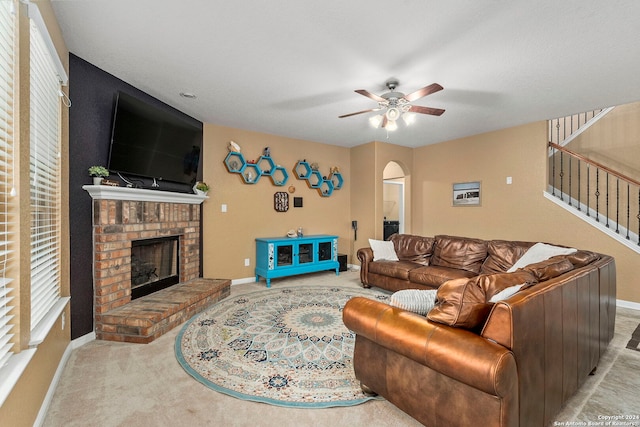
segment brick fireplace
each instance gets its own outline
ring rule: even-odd
[[[94,285],[94,308],[96,337],[100,339],[133,342],[149,342],[205,308],[210,304],[228,296],[230,280],[200,278],[200,204],[205,200],[204,196],[149,190],[102,186],[84,186],[93,199]],[[132,300],[131,259],[132,242],[148,239],[161,239],[167,237],[178,238],[178,284],[142,297]]]

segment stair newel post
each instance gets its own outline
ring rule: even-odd
[[[619,234],[619,220],[620,200],[620,181],[617,177],[616,182],[616,228],[615,232]]]
[[[587,190],[586,188],[587,196],[587,215],[588,217],[592,216],[590,214],[590,164],[587,164]]]
[[[599,222],[599,194],[600,196],[599,187],[599,168],[596,168],[596,190],[595,194],[596,198],[596,221]]]
[[[569,183],[568,181],[569,187],[569,193],[568,191],[569,197],[569,203],[568,201],[569,206],[573,206],[572,201],[572,158],[573,157],[569,156],[569,178],[568,176]]]
[[[550,145],[551,153],[550,159],[552,168],[552,193],[555,197],[555,191],[556,185],[555,187],[556,169],[556,165],[555,167],[556,159],[556,155],[557,151],[554,147]]]
[[[630,236],[629,232],[630,226],[630,185],[627,181],[627,213],[626,217],[627,221],[627,225],[626,230],[627,230],[626,237],[627,240],[630,240]]]
[[[563,198],[564,193],[563,180],[564,173],[563,164],[563,151],[560,151],[560,174],[559,172],[560,180],[560,198],[563,202],[564,200],[564,196]]]
[[[577,207],[578,211],[581,211],[581,164],[582,164],[580,159],[578,159],[577,177],[578,181],[577,190]]]
[[[605,206],[606,218],[605,225],[608,229],[609,227],[609,172],[606,172],[606,187],[605,202]]]

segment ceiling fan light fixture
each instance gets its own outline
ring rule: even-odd
[[[376,128],[380,127],[381,124],[383,120],[383,115],[381,114],[377,115],[376,115],[369,118],[369,122],[372,127]]]
[[[388,131],[393,131],[397,130],[398,126],[396,121],[394,120],[388,120],[388,121],[385,127]]]
[[[400,117],[401,113],[399,109],[395,107],[391,107],[385,112],[388,121],[394,121],[396,120]]]
[[[416,116],[416,114],[411,112],[405,112],[402,116],[402,118],[404,122],[406,125],[410,125],[415,122]]]

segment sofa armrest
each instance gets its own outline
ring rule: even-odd
[[[369,263],[373,261],[374,256],[373,251],[370,247],[366,247],[358,250],[357,253],[357,257],[361,264],[360,273],[360,277],[362,284],[366,287],[372,287],[368,282],[368,269]]]
[[[435,371],[468,385],[496,396],[505,396],[513,392],[514,386],[518,381],[516,363],[511,351],[470,331],[429,322],[427,318],[380,302],[362,297],[355,297],[347,302],[343,311],[343,321],[350,330],[388,349],[411,359]]]

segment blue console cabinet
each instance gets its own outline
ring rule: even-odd
[[[337,246],[338,236],[328,235],[311,235],[307,236],[291,238],[287,237],[267,238],[256,238],[256,264],[255,273],[257,282],[263,276],[266,280],[266,285],[270,288],[270,280],[274,278],[320,271],[333,270],[339,275],[339,267]]]

